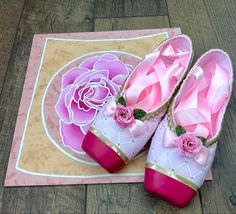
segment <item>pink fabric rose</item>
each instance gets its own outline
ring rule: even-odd
[[[193,134],[188,132],[180,136],[174,140],[174,144],[177,145],[181,152],[185,155],[189,157],[193,157],[194,156],[200,152],[202,148],[202,143],[200,139]]]
[[[133,123],[135,119],[133,115],[133,109],[130,107],[126,107],[120,104],[118,104],[116,108],[115,115],[114,113],[114,118],[116,122],[120,127],[124,128],[129,125]]]
[[[90,57],[83,61],[79,66],[72,69],[63,75],[62,82],[61,93],[58,101],[55,107],[57,113],[60,118],[60,130],[63,143],[76,151],[82,151],[81,145],[84,137],[95,118],[97,113],[103,106],[110,96],[114,96],[125,79],[133,69],[132,66],[125,64],[114,55],[110,54],[103,54]]]

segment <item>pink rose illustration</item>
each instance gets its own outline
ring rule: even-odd
[[[189,157],[193,157],[201,151],[202,147],[202,143],[200,139],[193,134],[188,132],[184,134],[183,134],[174,140],[174,144],[177,145],[181,152],[185,155]]]
[[[135,119],[133,115],[133,109],[130,107],[126,107],[120,104],[118,104],[116,108],[115,115],[114,113],[114,118],[116,122],[120,127],[124,128],[128,125],[132,124],[133,123]]]
[[[132,71],[133,67],[125,64],[114,55],[110,54],[105,54],[86,58],[79,66],[72,69],[63,75],[61,87],[61,93],[58,101],[55,107],[57,113],[60,118],[60,130],[63,143],[76,151],[82,151],[81,145],[85,135],[95,118],[97,113],[109,98],[109,97],[117,94],[119,88],[128,74]]]

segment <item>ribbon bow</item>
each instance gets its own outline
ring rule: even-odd
[[[131,124],[130,123],[127,127],[129,128],[130,134],[134,137],[138,136],[144,132],[145,132],[146,128],[147,128],[145,123],[140,120],[134,119]],[[104,115],[109,116],[114,116],[115,112],[116,112],[117,106],[114,100],[109,100],[104,108],[104,112],[103,110]]]
[[[168,148],[173,147],[178,147],[181,153],[186,156],[191,157],[198,163],[202,165],[206,165],[208,158],[209,154],[209,150],[202,144],[201,140],[192,133],[188,133],[188,132],[178,137],[175,133],[166,128],[166,129],[163,136],[162,143],[163,146]],[[194,144],[194,148],[192,147]]]

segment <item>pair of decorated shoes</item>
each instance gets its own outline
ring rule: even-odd
[[[138,154],[152,137],[151,143],[145,167],[145,173],[144,186],[146,190],[179,207],[184,207],[189,203],[203,183],[214,159],[217,143],[217,138],[219,134],[224,114],[229,101],[232,88],[233,73],[230,58],[226,53],[218,49],[212,49],[204,54],[190,70],[193,54],[191,38],[185,35],[178,35],[165,41],[142,61],[137,66],[124,83],[116,97],[109,100],[100,112],[88,132],[82,144],[84,151],[108,171],[112,173],[119,170],[123,167]]]

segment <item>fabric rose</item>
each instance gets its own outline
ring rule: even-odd
[[[59,99],[55,107],[57,113],[60,118],[60,131],[63,143],[76,151],[82,151],[81,145],[85,135],[90,127],[95,118],[97,113],[103,106],[110,96],[114,96],[118,91],[119,88],[127,76],[132,71],[133,67],[129,65],[124,64],[119,58],[112,54],[103,54],[90,57],[83,61],[79,66],[72,69],[63,75],[62,81],[61,92]]]
[[[202,147],[202,143],[200,139],[193,134],[188,132],[180,136],[174,140],[174,144],[177,145],[181,152],[185,155],[189,157],[193,157],[201,151]]]
[[[126,107],[120,104],[118,104],[116,108],[115,115],[114,113],[114,118],[116,122],[120,127],[124,128],[129,125],[133,123],[135,119],[133,115],[133,109],[130,107]]]

